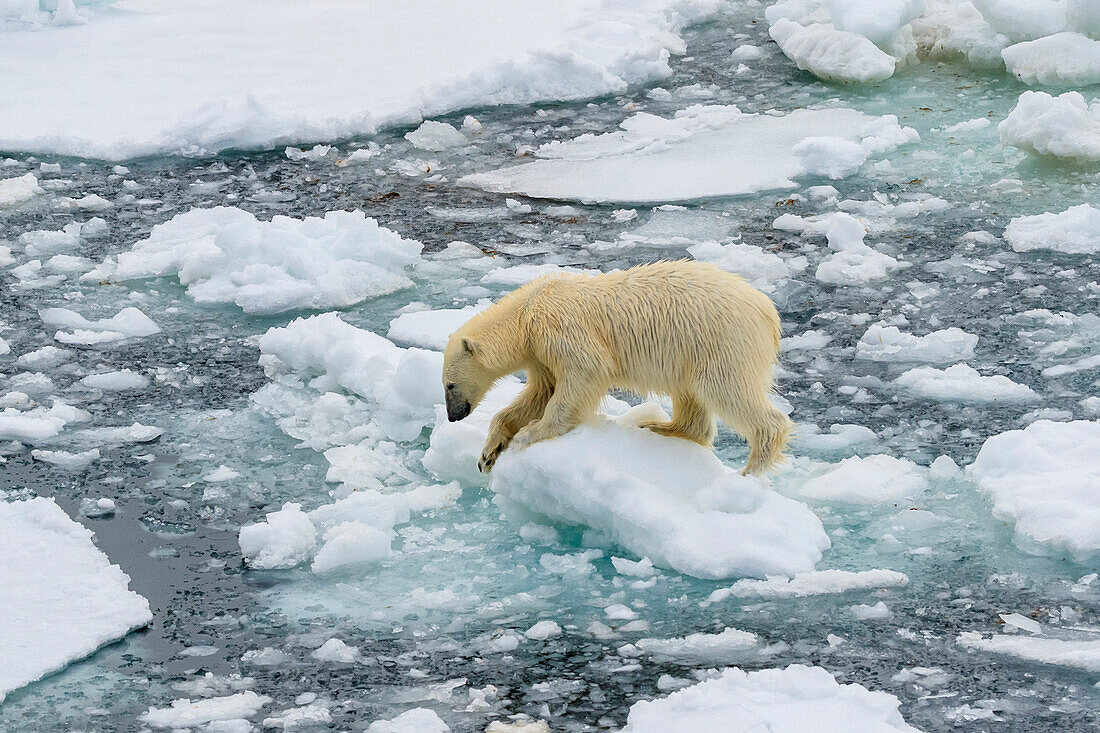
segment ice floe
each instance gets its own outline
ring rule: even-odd
[[[296,309],[315,309],[343,307],[409,287],[413,284],[404,270],[420,261],[421,244],[401,237],[360,212],[332,211],[321,217],[293,218],[279,215],[266,222],[239,208],[218,207],[192,210],[154,227],[149,237],[117,256],[117,264],[107,261],[95,271],[94,279],[130,280],[175,275],[191,297],[201,303],[233,302],[249,313],[273,313]]]
[[[737,106],[695,105],[666,118],[640,112],[620,124],[621,131],[581,136],[570,141],[546,143],[534,152],[542,160],[464,177],[458,183],[491,191],[517,193],[536,197],[601,202],[652,202],[683,201],[714,196],[728,196],[795,187],[793,179],[811,175],[841,178],[854,174],[867,159],[920,139],[914,129],[900,126],[895,116],[873,117],[849,108],[801,109],[782,115],[743,113]]]
[[[455,309],[426,310],[403,313],[390,322],[387,338],[399,344],[414,346],[440,351],[444,349],[451,334],[475,315],[491,305],[490,300],[482,300],[475,304]]]
[[[0,179],[0,206],[11,206],[22,203],[43,192],[43,189],[39,186],[37,177],[32,173],[27,173],[22,176]]]
[[[714,591],[707,600],[709,604],[731,597],[758,597],[778,599],[902,587],[910,583],[907,574],[887,569],[877,569],[861,571],[850,571],[835,569],[827,569],[796,574],[792,577],[769,577],[765,580],[747,579],[739,580],[730,587]]]
[[[0,702],[10,692],[48,675],[147,624],[153,618],[147,600],[128,588],[130,578],[93,545],[92,532],[71,519],[53,500],[41,497],[23,501],[0,501],[0,557],[0,597],[4,621],[0,626]]]
[[[1066,552],[1082,562],[1100,553],[1100,503],[1096,501],[1100,478],[1100,421],[1053,422],[1041,419],[1022,430],[1013,430],[988,438],[969,469],[981,490],[992,497],[996,517],[1014,522],[1018,543],[1026,550],[1045,552]]]
[[[763,642],[756,634],[732,628],[728,628],[718,633],[694,633],[681,638],[664,639],[654,638],[643,638],[634,643],[637,648],[658,662],[670,662],[687,666],[697,666],[726,665],[744,661],[761,650]]]
[[[856,504],[876,504],[894,502],[920,493],[928,488],[927,478],[917,465],[908,460],[880,454],[864,457],[852,456],[831,467],[823,473],[813,477],[800,484],[796,490],[799,496],[820,501]]]
[[[1086,86],[1100,82],[1100,42],[1080,33],[1064,32],[1009,46],[1002,53],[1008,71],[1026,84],[1059,87],[1073,87]]]
[[[932,364],[950,364],[973,357],[978,337],[955,327],[935,331],[920,337],[901,331],[898,327],[873,324],[862,336],[856,346],[856,358],[885,362],[920,362]]]
[[[987,637],[975,631],[961,633],[957,639],[958,644],[967,648],[1015,658],[1020,660],[1075,668],[1093,673],[1100,672],[1100,639],[1093,637],[1066,639],[1041,636],[1024,636],[1013,634],[997,634]]]
[[[1038,155],[1080,163],[1100,161],[1100,102],[1094,101],[1088,105],[1080,92],[1066,92],[1056,97],[1041,91],[1025,91],[1008,117],[997,126],[1002,143]]]
[[[1005,230],[1005,238],[1014,251],[1023,252],[1046,249],[1072,254],[1100,254],[1100,210],[1088,204],[1079,204],[1059,213],[1045,213],[1037,215],[1016,217],[1011,220]]]
[[[316,0],[275,6],[259,0],[242,0],[229,10],[213,0],[171,3],[124,0],[86,24],[58,32],[9,31],[0,52],[0,68],[13,69],[0,96],[0,148],[115,159],[169,152],[203,152],[235,147],[275,146],[369,134],[379,128],[466,107],[600,96],[670,74],[668,54],[684,52],[680,28],[715,11],[714,0],[646,0],[628,5],[567,0],[553,4],[493,1],[466,6],[435,0],[383,7],[342,5]],[[120,48],[133,63],[118,64]],[[302,29],[326,29],[323,33],[301,34]],[[41,64],[23,65],[27,58],[43,59]],[[198,46],[207,50],[200,58],[193,53]],[[227,39],[250,39],[245,46]]]
[[[152,335],[160,332],[159,326],[137,307],[126,307],[113,317],[94,320],[90,320],[72,310],[63,308],[48,308],[39,312],[44,325],[59,329],[53,337],[60,342],[72,345],[85,345],[90,346],[113,343]]]
[[[769,669],[747,672],[735,667],[724,670],[716,677],[678,691],[662,699],[638,702],[631,707],[623,733],[665,733],[672,730],[767,730],[776,733],[802,733],[810,720],[815,731],[834,733],[856,730],[868,733],[904,732],[917,733],[917,729],[906,724],[898,709],[900,704],[897,698],[885,692],[873,692],[858,684],[839,684],[829,672],[819,667],[792,665],[784,669]]]
[[[643,405],[620,418],[582,426],[557,439],[540,442],[520,452],[506,451],[493,470],[489,487],[502,498],[505,511],[532,512],[558,522],[593,528],[640,556],[648,557],[654,564],[706,579],[793,573],[811,570],[829,545],[819,520],[808,508],[765,487],[758,479],[738,475],[707,449],[687,441],[669,439],[631,425],[655,416],[653,405]]]
[[[915,396],[938,401],[986,403],[992,402],[1011,403],[1035,401],[1040,397],[1027,385],[1017,383],[1003,375],[984,376],[964,362],[942,369],[927,367],[919,367],[908,370],[894,381],[897,386]]]
[[[251,727],[248,723],[248,719],[253,717],[266,705],[271,702],[272,698],[247,690],[232,695],[195,700],[184,698],[173,701],[169,707],[163,708],[152,707],[140,717],[143,723],[156,728],[184,729],[199,726],[205,726],[207,730],[247,730]],[[230,724],[237,721],[243,721],[244,725],[240,725],[230,728]]]

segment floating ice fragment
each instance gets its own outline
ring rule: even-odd
[[[401,314],[390,323],[387,338],[396,343],[443,351],[451,334],[475,315],[489,307],[493,303],[484,298],[475,304],[456,309],[426,310]]]
[[[317,540],[316,529],[299,504],[287,502],[279,511],[268,513],[266,521],[241,527],[239,538],[242,554],[251,567],[259,569],[280,569],[293,567],[306,561],[311,557]]]
[[[321,217],[293,218],[279,215],[266,222],[239,208],[220,207],[192,210],[154,227],[149,237],[118,256],[113,279],[126,280],[175,275],[198,303],[234,302],[248,313],[275,313],[295,309],[343,307],[400,290],[413,284],[403,271],[420,261],[421,244],[401,237],[360,212],[332,211]]]
[[[11,206],[22,203],[44,192],[38,184],[38,180],[32,172],[19,177],[0,179],[0,206]]]
[[[881,81],[894,75],[897,59],[880,49],[870,40],[860,34],[844,31],[825,23],[815,23],[804,26],[782,17],[771,24],[769,32],[785,55],[801,69],[809,72],[822,79],[839,83],[864,83]]]
[[[1040,397],[1027,385],[1019,384],[1002,375],[984,376],[965,363],[959,363],[942,370],[931,367],[918,367],[905,372],[894,381],[896,385],[915,396],[940,401],[986,403],[996,402],[1007,403],[1018,403],[1036,400]]]
[[[760,649],[762,640],[755,634],[732,628],[727,628],[717,634],[701,633],[694,633],[682,638],[663,639],[651,638],[639,639],[636,643],[637,647],[658,662],[670,662],[687,666],[718,666],[734,664],[744,661]]]
[[[545,640],[561,636],[562,630],[560,626],[555,622],[551,620],[544,620],[537,623],[523,633],[525,637],[532,640]]]
[[[1058,87],[1085,87],[1100,82],[1100,42],[1080,33],[1063,32],[1010,46],[1001,52],[1008,70],[1025,84]]]
[[[667,733],[674,730],[693,731],[733,731],[766,730],[772,733],[804,733],[809,720],[816,731],[841,731],[856,730],[868,733],[918,733],[917,729],[906,724],[898,709],[900,704],[897,698],[885,692],[873,692],[857,684],[838,684],[830,673],[819,667],[792,665],[784,669],[767,669],[747,673],[735,667],[724,670],[716,677],[675,692],[665,698],[635,703],[630,710],[626,725],[620,733]]]
[[[1094,673],[1100,672],[1100,640],[1093,638],[1079,638],[1068,640],[1039,636],[1027,636],[1003,634],[985,637],[980,632],[973,631],[960,634],[957,638],[957,643],[963,647],[1017,658],[1028,661],[1074,668]]]
[[[416,147],[427,151],[438,152],[451,148],[466,145],[468,141],[464,134],[447,123],[432,120],[425,121],[415,130],[405,134],[405,138]]]
[[[55,465],[66,470],[81,470],[100,458],[100,451],[94,448],[89,450],[77,453],[58,450],[35,449],[31,451],[33,459]],[[96,516],[84,512],[82,503],[82,512],[87,516]],[[113,501],[110,507],[113,511]],[[82,501],[90,501],[86,499]]]
[[[338,638],[331,638],[311,653],[311,656],[321,661],[343,663],[354,663],[359,657],[359,651],[357,647],[353,647],[348,645]]]
[[[906,586],[910,579],[903,573],[885,569],[878,569],[855,572],[833,569],[796,574],[792,577],[769,577],[765,580],[742,579],[736,582],[731,587],[715,591],[707,600],[711,603],[733,597],[787,598]]]
[[[366,733],[449,733],[450,729],[434,711],[426,708],[417,708],[405,712],[389,720],[379,720],[374,722],[366,729]]]
[[[1037,215],[1016,217],[1011,220],[1005,230],[1005,238],[1015,251],[1024,252],[1040,249],[1046,249],[1073,254],[1100,254],[1100,210],[1088,204],[1079,204],[1059,213],[1045,213]]]
[[[855,620],[883,620],[888,619],[891,615],[889,609],[884,602],[880,601],[873,605],[863,604],[856,604],[848,608]]]
[[[1066,92],[1056,97],[1042,91],[1024,91],[1009,116],[997,126],[1002,143],[1039,155],[1080,163],[1100,161],[1100,102],[1096,101],[1087,106],[1083,96],[1077,92]]]
[[[1080,561],[1086,561],[1100,552],[1100,504],[1096,500],[1096,489],[1100,484],[1100,421],[1055,422],[1040,420],[1021,430],[1013,430],[988,438],[969,469],[982,491],[992,496],[995,516],[1015,522],[1017,542],[1026,550],[1046,552],[1067,552]]]
[[[249,690],[232,695],[192,701],[186,698],[173,701],[169,707],[165,708],[150,707],[148,711],[141,716],[141,720],[148,725],[159,728],[185,728],[224,721],[252,718],[272,699]]]
[[[868,328],[856,346],[856,357],[875,361],[890,362],[922,362],[932,364],[949,364],[973,357],[978,337],[955,327],[936,331],[919,337],[903,332],[898,327],[875,324]]]
[[[796,489],[800,496],[823,501],[857,504],[871,504],[895,502],[922,492],[929,486],[922,471],[911,461],[886,455],[874,455],[865,457],[854,456],[841,461],[823,474],[809,479]]]
[[[1033,634],[1041,634],[1042,630],[1041,625],[1035,620],[1018,613],[999,614],[1001,619],[1005,624],[1006,631],[1012,631],[1021,630]]]
[[[143,375],[128,369],[123,369],[115,371],[104,372],[86,376],[80,380],[81,384],[89,388],[114,391],[123,390],[143,389],[149,385],[149,380]]]
[[[70,329],[71,333],[59,329],[54,338],[64,343],[89,345],[103,343],[110,343],[127,339],[149,336],[160,332],[159,326],[140,310],[134,307],[126,307],[113,317],[91,321],[72,310],[61,308],[50,308],[40,311],[40,317],[46,325],[61,329]]]

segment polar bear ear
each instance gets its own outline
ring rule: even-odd
[[[466,353],[476,357],[480,356],[481,348],[479,344],[467,338],[462,338],[462,345]]]

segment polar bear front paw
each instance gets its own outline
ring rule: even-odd
[[[507,446],[506,442],[500,441],[491,444],[487,443],[482,452],[478,464],[479,473],[489,473],[500,455]]]
[[[516,433],[511,442],[510,447],[517,451],[522,451],[541,439],[530,426],[526,426]]]

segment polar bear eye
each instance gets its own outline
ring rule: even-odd
[[[450,383],[446,385],[446,389],[449,391],[454,390],[456,385],[454,383]]]

